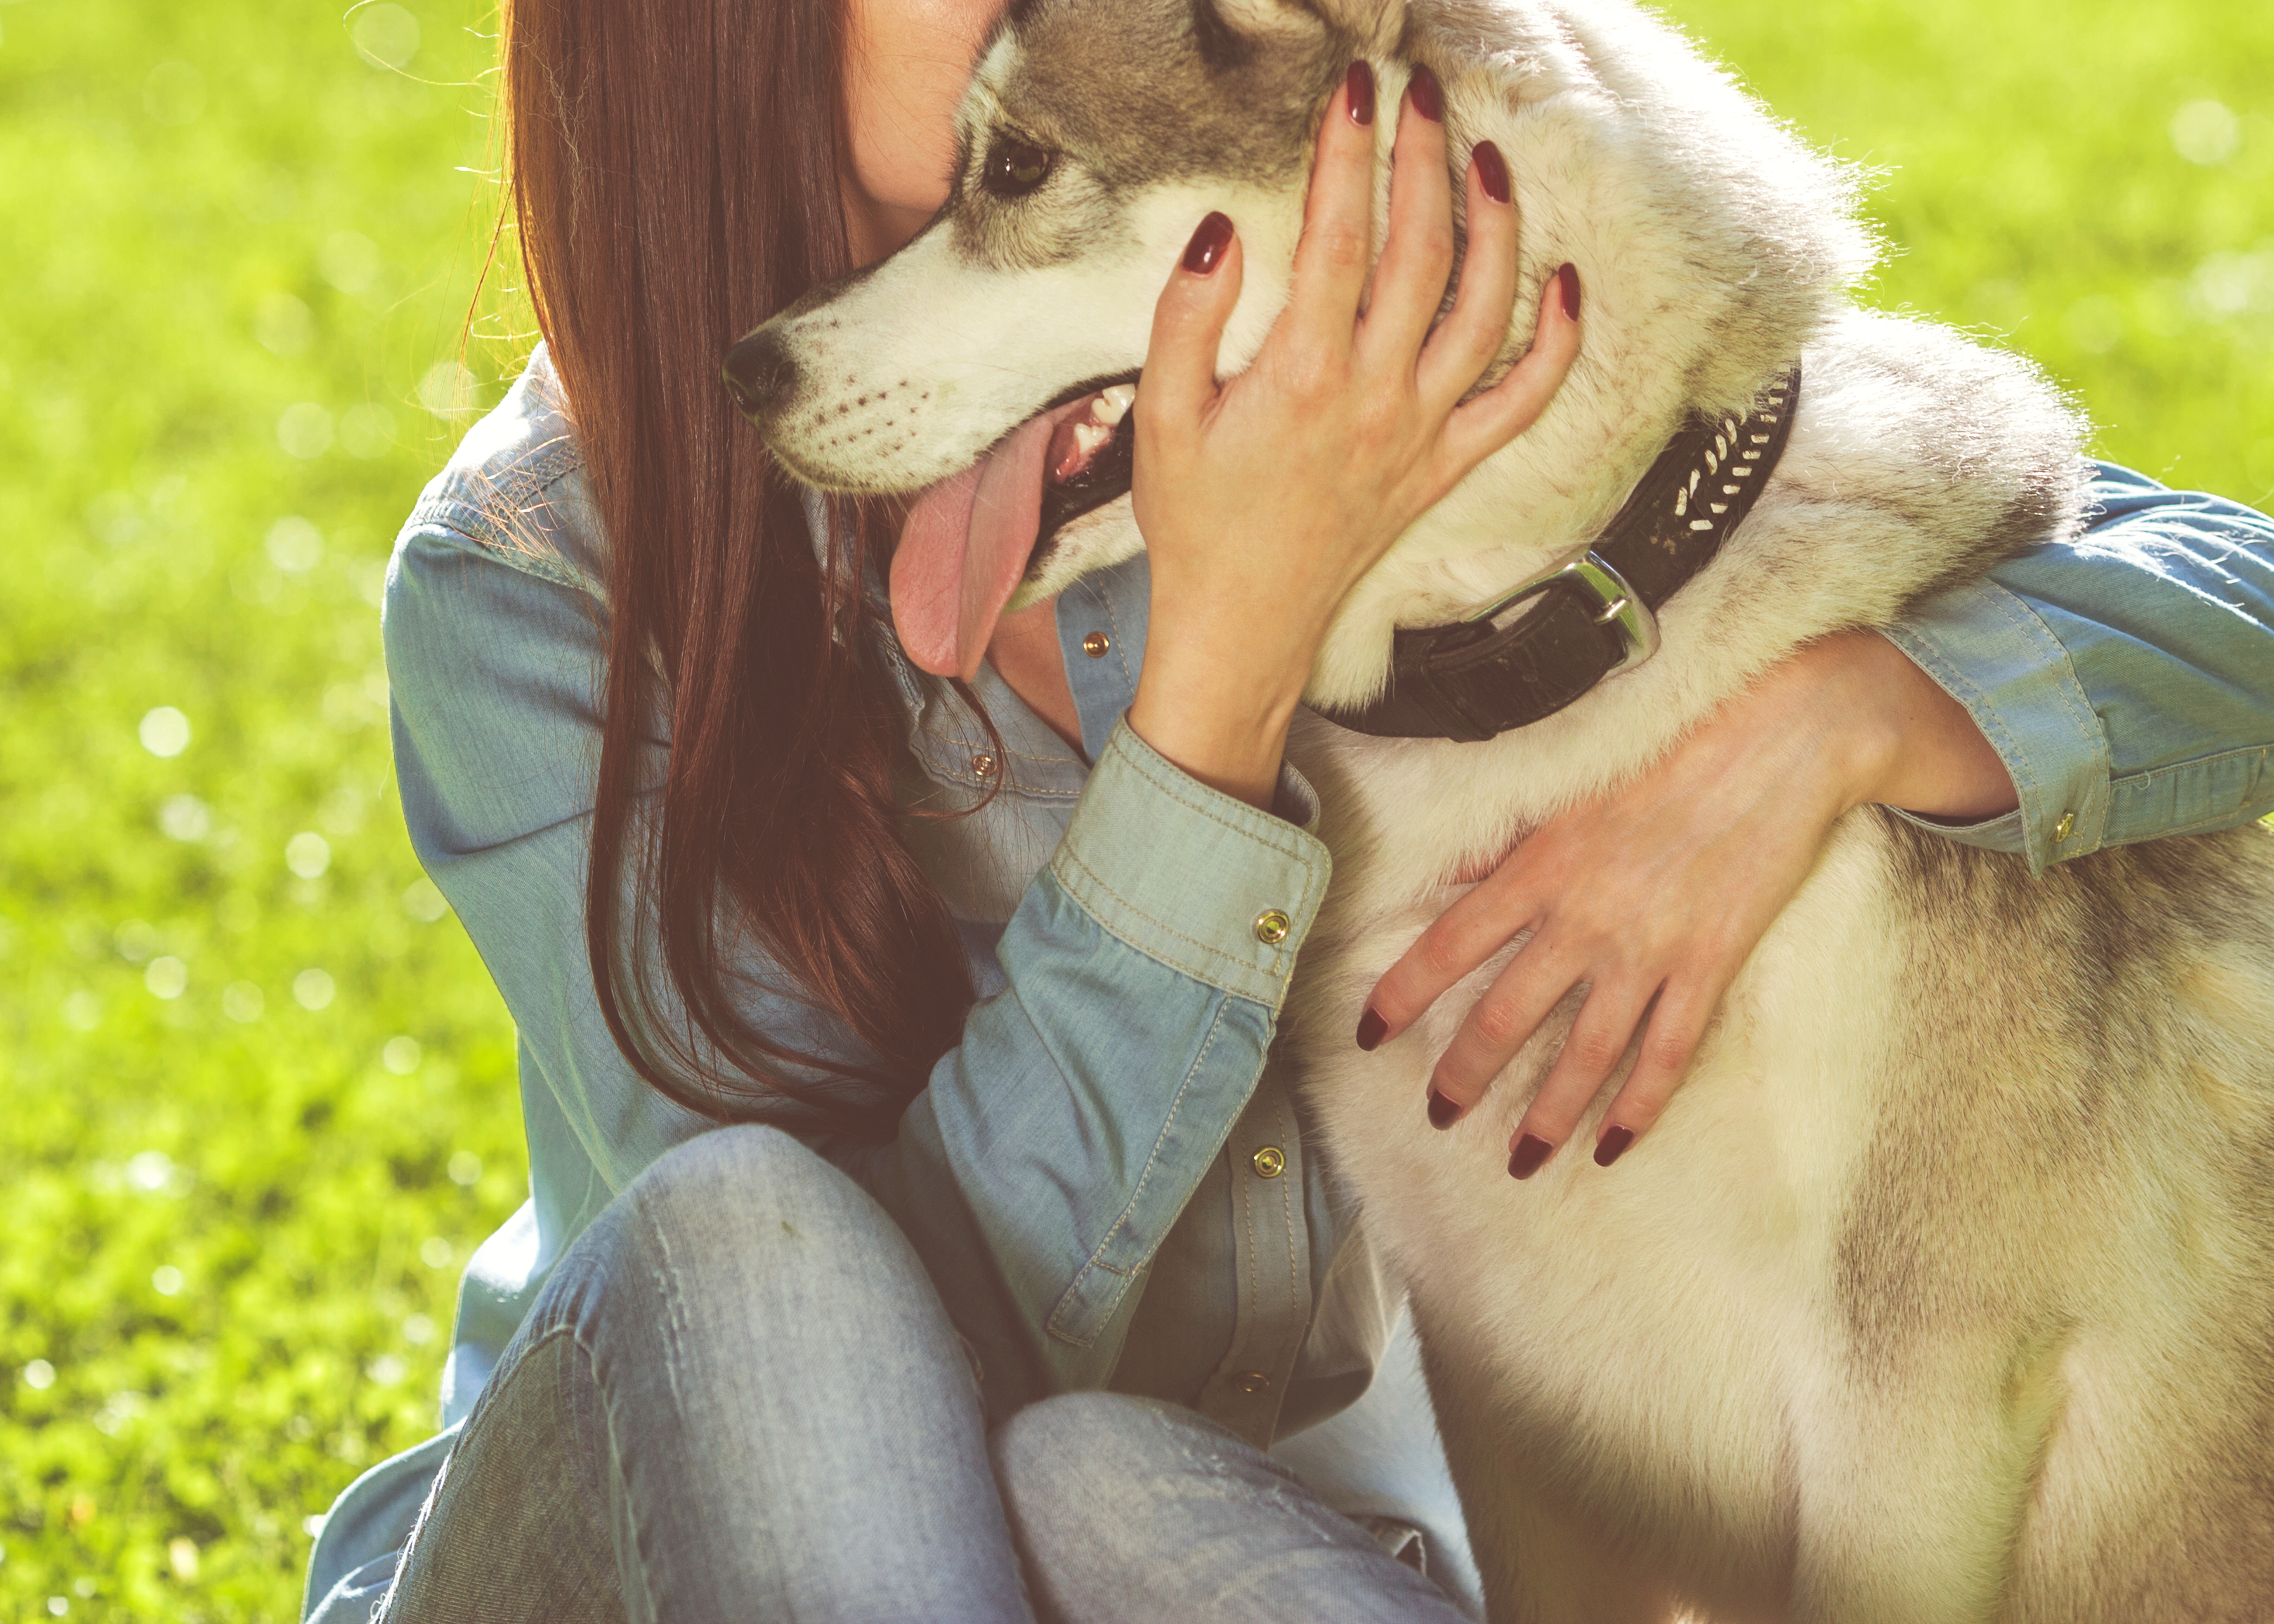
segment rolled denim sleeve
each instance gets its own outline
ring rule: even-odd
[[[848,1138],[792,1101],[761,1114],[846,1169],[887,1207],[924,1260],[979,1365],[997,1414],[1053,1390],[1104,1385],[1117,1363],[1145,1269],[1255,1090],[1297,956],[1325,892],[1331,860],[1306,829],[1207,789],[1165,762],[1122,725],[1088,776],[1052,862],[1034,878],[995,945],[1005,986],[978,1005],[887,1141]],[[385,617],[399,780],[415,849],[474,940],[520,1029],[525,1078],[574,1139],[531,1142],[538,1214],[551,1256],[662,1150],[710,1124],[649,1088],[619,1054],[596,1005],[584,947],[583,911],[605,618],[589,588],[566,574],[537,570],[443,522],[407,530],[390,575]],[[734,966],[752,1023],[802,1052],[857,1053],[847,1033],[787,993],[773,965]],[[644,741],[642,774],[659,782],[668,746],[659,733]],[[1308,788],[1289,776],[1278,804],[1309,814]]]
[[[1968,827],[1912,820],[1954,840],[2027,855],[2032,871],[2108,846],[2233,826],[2274,809],[2274,519],[2221,498],[2171,491],[2136,473],[2097,464],[2085,529],[2075,539],[2034,547],[2004,562],[1983,579],[1933,597],[1885,634],[1969,710],[2007,765],[2018,794],[2016,812]]]

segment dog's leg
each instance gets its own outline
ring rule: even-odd
[[[1667,1586],[1644,1573],[1642,1566],[1604,1545],[1586,1529],[1525,1492],[1504,1462],[1465,1478],[1455,1469],[1483,1583],[1490,1624],[1673,1624],[1678,1614]],[[1470,1482],[1480,1491],[1473,1498],[1467,1492]]]
[[[2060,1368],[2069,1333],[2057,1329],[1991,1348],[1969,1337],[1968,1345],[1896,1350],[1875,1368],[1870,1355],[1836,1378],[1797,1432],[1799,1501],[1791,1618],[1793,1624],[1991,1624],[2006,1617],[2012,1593],[2014,1556],[2023,1538],[2068,1399]]]
[[[1558,1508],[1530,1482],[1522,1452],[1492,1410],[1488,1387],[1431,1367],[1429,1385],[1483,1586],[1489,1624],[1671,1624],[1677,1616],[1668,1589],[1647,1566],[1613,1548],[1596,1531]]]

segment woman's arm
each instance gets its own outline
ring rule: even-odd
[[[1525,929],[1534,934],[1466,1019],[1435,1070],[1427,1109],[1442,1126],[1459,1118],[1567,991],[1589,987],[1580,1017],[1511,1144],[1511,1171],[1525,1177],[1560,1147],[1638,1034],[1641,1052],[1598,1132],[1595,1160],[1607,1166],[1653,1124],[1679,1081],[1722,994],[1813,863],[1834,821],[1863,802],[1888,803],[1951,838],[2029,854],[2033,869],[2112,844],[2232,826],[2274,808],[2274,520],[2229,502],[2165,491],[2136,475],[2104,468],[2092,490],[2098,508],[2080,540],[2034,548],[1886,630],[1826,638],[1779,667],[1632,785],[1538,830],[1417,942],[1376,987],[1358,1039],[1367,1048],[1400,1034],[1442,994]]]

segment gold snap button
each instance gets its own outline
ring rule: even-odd
[[[991,753],[979,751],[971,757],[971,767],[975,776],[982,779],[991,778],[997,770],[997,760]]]
[[[2074,823],[2074,816],[2073,812],[2065,811],[2056,825],[2053,837],[2056,842],[2065,841],[2069,838],[2073,831]]]
[[[1252,1157],[1252,1164],[1256,1174],[1265,1179],[1276,1178],[1284,1171],[1285,1157],[1281,1148],[1270,1145],[1258,1149]]]
[[[1269,1377],[1261,1372],[1250,1372],[1241,1373],[1235,1377],[1235,1384],[1240,1392],[1246,1395],[1261,1394],[1270,1386]]]
[[[1084,652],[1092,659],[1103,658],[1111,649],[1111,640],[1107,634],[1094,629],[1084,637],[1081,645]]]
[[[1254,937],[1266,945],[1276,945],[1284,941],[1291,932],[1291,920],[1284,911],[1274,908],[1266,911],[1257,917],[1253,928]]]

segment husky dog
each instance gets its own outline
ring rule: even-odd
[[[1663,24],[1619,0],[1017,0],[963,103],[961,165],[943,214],[893,259],[806,298],[739,345],[729,371],[781,463],[821,487],[918,496],[892,569],[896,620],[920,664],[970,672],[998,614],[1135,551],[1125,423],[1158,289],[1198,219],[1219,208],[1238,222],[1247,268],[1219,369],[1246,365],[1285,300],[1318,115],[1350,59],[1370,59],[1389,107],[1416,63],[1441,81],[1453,163],[1488,137],[1509,159],[1525,267],[1503,364],[1522,351],[1543,280],[1572,261],[1588,293],[1581,357],[1545,417],[1413,527],[1347,598],[1322,648],[1291,748],[1321,790],[1338,872],[1294,994],[1306,1109],[1407,1289],[1495,1619],[1557,1624],[1691,1619],[2105,1624],[2274,1619],[2274,841],[2256,829],[2094,853],[2032,879],[2020,860],[1947,843],[1873,808],[1850,814],[1746,966],[1658,1128],[1609,1174],[1567,1151],[1526,1184],[1503,1171],[1508,1139],[1572,1021],[1568,1000],[1452,1132],[1426,1125],[1425,1081],[1465,1007],[1460,993],[1377,1054],[1350,1042],[1365,992],[1477,870],[1548,816],[1630,778],[1775,661],[1830,630],[1872,625],[2078,522],[2081,424],[2039,374],[1939,327],[1857,310],[1846,295],[1873,257],[1844,174],[1806,149]],[[1541,720],[1440,736],[1375,736],[1409,639],[1583,557],[1688,431],[1692,477],[1656,485],[1657,523],[1711,529],[1720,498],[1747,515],[1646,626],[1597,582],[1622,667]],[[1515,602],[1490,635],[1547,613],[1552,590]],[[1393,118],[1378,126],[1385,199]]]

